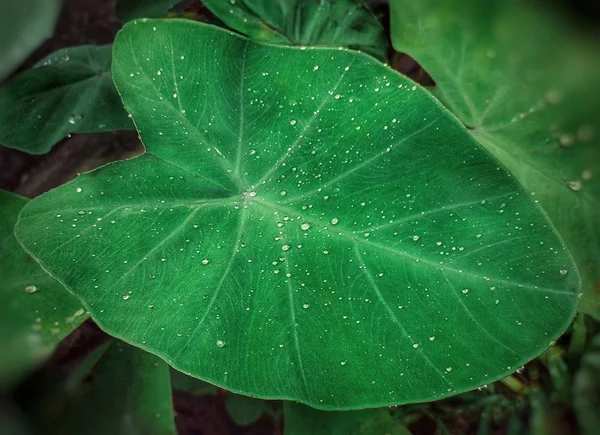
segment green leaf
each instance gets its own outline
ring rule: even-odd
[[[111,45],[105,46],[83,46],[59,50],[43,60],[36,67],[21,74],[0,88],[0,144],[33,154],[42,154],[47,152],[58,142],[71,133],[93,133],[133,128],[113,84],[111,74]]]
[[[168,365],[158,357],[121,342],[115,342],[95,368],[90,389],[92,393],[81,414],[81,425],[72,425],[80,427],[88,426],[90,421],[94,421],[95,433],[102,434],[122,434],[126,435],[134,433],[159,435],[176,433],[175,427]]]
[[[582,359],[580,363],[580,367],[576,373],[574,378],[573,389],[573,404],[582,435],[591,435],[595,434],[600,426],[600,416],[597,411],[600,407],[600,334],[597,334],[591,342],[589,347]]]
[[[116,7],[117,16],[123,21],[125,22],[139,18],[154,18],[166,16],[168,13],[176,4],[181,3],[182,0],[117,0]]]
[[[0,351],[3,355],[0,359],[0,391],[15,384],[25,374],[47,358],[52,352],[56,344],[65,337],[88,317],[79,301],[47,273],[25,253],[14,237],[13,230],[19,211],[28,202],[25,198],[0,190],[0,301]]]
[[[396,435],[410,435],[409,430],[394,420],[386,409],[371,409],[341,412],[329,412],[319,411],[300,404],[285,401],[284,408],[285,435],[379,435],[383,434]]]
[[[48,433],[48,428],[52,428],[49,432],[64,435],[72,435],[81,434],[83,429],[88,435],[129,435],[133,434],[154,435],[170,435],[176,433],[174,421],[171,384],[169,377],[169,365],[155,356],[117,340],[113,340],[103,344],[90,353],[79,365],[75,367],[66,383],[68,387],[54,381],[55,375],[49,380],[43,377],[35,378],[35,389],[22,405],[37,433]]]
[[[339,0],[335,1],[307,0],[277,1],[269,0],[203,0],[203,4],[229,27],[256,40],[285,45],[320,46],[341,46],[361,50],[380,59],[386,59],[389,45],[386,33],[382,25],[361,0]]]
[[[115,42],[114,80],[147,148],[144,155],[104,167],[33,200],[22,212],[16,229],[20,241],[44,267],[81,297],[102,329],[163,357],[175,368],[232,391],[256,397],[294,399],[324,409],[344,409],[431,400],[464,391],[505,376],[541,352],[568,327],[577,303],[579,277],[570,257],[544,216],[517,184],[428,92],[366,55],[341,49],[301,49],[259,44],[214,27],[183,20],[149,20],[127,24]]]
[[[0,4],[0,83],[8,76],[45,40],[51,36],[62,5],[62,0],[3,0]]]
[[[600,141],[598,133],[600,122],[600,101],[588,88],[600,74],[600,53],[596,46],[592,49],[570,29],[543,11],[519,1],[429,1],[392,0],[392,39],[395,48],[411,55],[429,72],[438,85],[438,94],[447,105],[471,130],[482,145],[504,164],[547,213],[574,257],[582,276],[584,295],[580,304],[581,311],[600,317]]]
[[[173,389],[183,391],[198,396],[214,396],[217,394],[218,388],[211,384],[202,381],[196,378],[187,375],[174,369],[171,369],[171,383]]]
[[[250,397],[234,394],[229,394],[226,399],[226,408],[229,415],[235,424],[242,426],[247,426],[257,421],[265,411],[266,407],[266,401]]]

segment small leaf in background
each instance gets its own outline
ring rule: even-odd
[[[285,45],[320,46],[341,46],[361,50],[380,59],[386,59],[389,45],[384,27],[361,0],[342,0],[332,1],[310,0],[288,0],[284,1],[262,0],[203,0],[203,4],[229,27],[256,40]]]
[[[116,5],[116,12],[118,17],[124,22],[130,21],[139,18],[156,18],[166,16],[171,9],[177,4],[182,2],[182,0],[117,0]]]
[[[218,389],[218,387],[178,371],[174,369],[171,369],[171,383],[173,389],[186,392],[198,396],[216,396]]]
[[[169,375],[169,366],[159,358],[140,349],[127,345],[117,339],[104,343],[88,354],[72,371],[65,383],[42,371],[24,389],[18,391],[15,402],[19,405],[37,434],[78,435],[84,432],[90,435],[133,435],[176,435],[173,410],[172,393]]]
[[[0,354],[0,391],[13,386],[29,371],[33,369],[50,355],[57,344],[88,317],[80,302],[73,296],[58,282],[46,273],[19,245],[13,233],[19,211],[29,200],[0,189]]]
[[[600,53],[598,41],[589,41],[542,8],[536,8],[524,1],[516,0],[478,1],[392,0],[392,40],[395,48],[414,57],[434,79],[438,87],[436,93],[489,151],[510,170],[513,175],[543,208],[567,245],[577,264],[583,281],[583,297],[580,303],[580,310],[600,318],[600,132],[600,99],[592,89],[600,76]]]
[[[133,117],[147,151],[143,156],[102,167],[31,201],[19,215],[18,240],[83,300],[102,329],[164,357],[174,368],[234,392],[262,398],[291,398],[325,409],[346,409],[431,400],[469,390],[509,374],[540,353],[567,328],[575,312],[579,288],[577,269],[547,220],[518,184],[427,91],[363,53],[327,48],[303,49],[261,44],[215,27],[184,20],[138,20],[126,25],[115,41],[113,76],[126,107]]]
[[[7,77],[41,44],[52,35],[62,4],[62,0],[1,0],[0,5],[0,83]]]
[[[226,397],[226,408],[232,420],[239,426],[247,426],[257,421],[266,410],[266,402],[263,400],[231,393]]]
[[[598,411],[600,408],[600,334],[597,334],[591,342],[586,352],[581,360],[579,368],[574,377],[573,390],[573,404],[582,435],[596,435],[600,426],[600,414]]]
[[[387,409],[370,409],[338,412],[332,411],[319,411],[297,403],[284,402],[284,413],[285,435],[380,435],[384,434],[395,435],[410,435],[410,431],[394,420]]]
[[[32,154],[42,154],[47,152],[57,143],[71,133],[89,133],[129,129],[134,128],[125,111],[112,81],[111,72],[111,45],[105,46],[83,46],[59,50],[38,63],[35,67],[20,74],[0,88],[0,144]]]

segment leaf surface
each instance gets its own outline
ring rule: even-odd
[[[438,95],[464,124],[468,125],[482,145],[504,164],[547,213],[574,257],[582,276],[584,294],[580,306],[581,311],[600,317],[600,135],[600,101],[590,89],[600,76],[600,52],[597,44],[586,40],[545,11],[531,7],[520,1],[451,1],[447,2],[392,0],[392,37],[395,48],[411,55],[429,72],[438,85]]]
[[[386,59],[389,45],[386,33],[382,25],[361,0],[338,0],[333,2],[316,0],[273,1],[269,0],[235,0],[231,1],[213,0],[204,0],[203,4],[229,27],[254,39],[276,44],[314,46],[342,46],[361,50],[380,59]]]
[[[112,45],[105,46],[83,46],[59,50],[46,58],[35,67],[20,74],[0,88],[0,144],[33,154],[42,154],[47,152],[57,143],[71,133],[93,133],[133,128],[113,83],[110,69]]]
[[[302,49],[263,45],[210,26],[179,20],[146,20],[128,24],[115,41],[114,79],[147,149],[145,155],[103,167],[32,201],[21,213],[17,233],[21,243],[50,271],[83,299],[96,321],[106,330],[159,355],[181,371],[236,392],[257,397],[295,399],[323,409],[344,409],[431,400],[476,387],[508,374],[539,353],[565,329],[574,314],[580,279],[569,255],[544,216],[510,176],[428,92],[368,56],[339,49]]]
[[[43,41],[51,36],[62,5],[62,0],[3,0],[0,4],[0,83],[13,72]]]
[[[0,350],[3,356],[0,360],[0,390],[14,384],[25,374],[50,355],[56,344],[65,337],[88,317],[79,301],[54,279],[47,274],[19,245],[13,233],[14,226],[19,212],[28,200],[8,192],[0,190],[0,285]]]

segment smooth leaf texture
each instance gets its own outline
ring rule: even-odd
[[[43,41],[51,36],[62,5],[62,0],[1,0],[0,5],[0,83],[13,72]]]
[[[342,46],[361,50],[380,59],[386,59],[389,46],[386,33],[382,25],[361,0],[338,0],[334,1],[306,0],[276,1],[268,0],[203,0],[203,4],[229,27],[254,39],[276,44],[312,46]]]
[[[285,435],[380,435],[384,434],[391,435],[410,435],[409,430],[395,421],[387,410],[382,408],[355,411],[335,412],[328,412],[320,411],[295,403],[285,402],[284,409]]]
[[[21,74],[0,88],[0,144],[33,154],[42,154],[47,152],[58,142],[71,133],[93,133],[134,128],[125,111],[112,81],[111,72],[111,45],[106,46],[83,46],[59,50],[43,60],[36,67]]]
[[[0,189],[0,351],[2,355],[0,359],[0,391],[14,384],[25,374],[50,355],[56,344],[60,341],[88,317],[79,301],[54,279],[44,272],[41,268],[30,256],[25,253],[14,237],[13,230],[19,212],[28,200]]]
[[[429,72],[438,85],[438,94],[447,105],[472,131],[481,144],[502,162],[543,207],[572,253],[582,276],[584,295],[581,301],[580,310],[600,317],[600,144],[597,128],[600,124],[600,101],[589,87],[600,77],[600,51],[581,38],[544,12],[521,1],[426,1],[392,0],[392,37],[395,48],[411,55]]]
[[[116,7],[117,16],[123,21],[125,22],[139,18],[153,18],[166,16],[169,11],[177,4],[183,0],[117,0]]]
[[[181,20],[143,20],[128,24],[115,40],[114,80],[146,146],[147,154],[94,171],[33,201],[21,212],[17,233],[21,243],[54,275],[85,300],[96,321],[110,333],[162,356],[175,368],[232,391],[262,398],[290,398],[325,409],[346,409],[434,399],[473,388],[506,375],[539,353],[566,328],[574,313],[579,285],[578,271],[548,222],[519,186],[428,92],[366,55],[341,49],[303,49],[262,45],[217,28]]]

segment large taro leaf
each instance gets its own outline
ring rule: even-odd
[[[35,68],[25,71],[0,88],[0,144],[34,154],[42,154],[47,152],[58,142],[71,133],[92,133],[133,128],[112,81],[111,71],[112,45],[104,46],[83,46],[59,50],[38,63]]]
[[[362,0],[339,0],[333,1],[309,0],[276,1],[270,0],[203,0],[203,4],[232,29],[258,40],[286,45],[325,46],[339,46],[355,48],[366,52],[380,59],[386,59],[389,45],[386,31],[383,26],[365,5]]]
[[[15,384],[21,377],[51,354],[56,344],[87,318],[80,302],[55,280],[46,273],[30,256],[26,254],[18,243],[13,232],[19,211],[28,202],[25,198],[0,190],[0,351],[2,355],[0,359],[0,391]]]
[[[581,311],[600,317],[600,140],[598,134],[600,123],[600,100],[592,88],[600,76],[600,50],[589,48],[589,42],[576,35],[553,17],[518,0],[502,1],[455,0],[447,2],[392,0],[392,37],[395,48],[416,58],[431,75],[438,85],[438,94],[447,105],[472,131],[481,144],[505,165],[547,213],[574,257],[582,277],[584,295],[580,304]]]
[[[143,20],[127,24],[115,42],[113,77],[146,147],[145,155],[103,167],[32,201],[23,211],[16,230],[21,243],[54,275],[81,297],[98,323],[110,333],[162,356],[175,368],[231,390],[263,398],[291,398],[325,409],[344,409],[435,399],[473,388],[506,375],[540,352],[569,325],[577,300],[579,277],[572,260],[541,212],[520,187],[428,92],[366,55],[340,49],[303,49],[262,45],[217,28],[181,20]]]
[[[0,5],[0,83],[13,72],[43,41],[51,36],[62,5],[62,0],[1,0]]]

